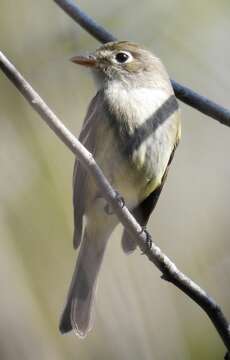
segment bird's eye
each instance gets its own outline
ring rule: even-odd
[[[126,63],[132,60],[132,58],[131,54],[127,52],[121,51],[122,52],[118,52],[115,56],[115,61],[120,64]]]

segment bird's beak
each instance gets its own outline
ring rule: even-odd
[[[92,55],[88,55],[90,56],[75,56],[70,59],[71,62],[72,60],[72,62],[83,66],[90,67],[95,67],[97,62],[95,57]]]

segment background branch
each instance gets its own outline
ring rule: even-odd
[[[230,126],[230,110],[223,107],[211,100],[180,84],[174,80],[171,80],[174,91],[178,99],[190,106],[210,117],[227,126]],[[101,42],[104,43],[111,41],[115,41],[117,37],[115,37],[100,25],[95,22],[94,20],[81,10],[79,6],[77,6],[73,0],[53,0],[82,27],[94,37]]]
[[[136,240],[140,248],[146,255],[151,262],[155,264],[162,273],[162,278],[172,283],[186,294],[200,306],[208,315],[220,336],[228,351],[230,351],[230,328],[227,319],[219,306],[206,292],[179,270],[176,266],[161,250],[153,241],[151,249],[146,245],[146,241],[150,234],[143,230],[129,211],[126,206],[121,206],[120,202],[117,198],[117,194],[113,189],[99,167],[96,163],[92,155],[71,133],[51,110],[38,94],[4,55],[0,51],[0,67],[8,78],[16,87],[48,125],[65,144],[78,158],[82,164],[93,177],[104,197],[113,208],[119,219],[126,229]]]

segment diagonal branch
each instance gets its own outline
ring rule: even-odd
[[[211,100],[180,84],[174,80],[171,80],[174,90],[175,94],[181,101],[223,124],[230,127],[230,110],[223,107]],[[93,19],[81,10],[79,6],[75,4],[74,0],[54,0],[60,7],[82,27],[94,37],[101,42],[104,43],[111,41],[115,41],[117,39],[115,37],[100,25],[96,23]]]
[[[193,300],[206,312],[216,329],[229,352],[230,352],[230,331],[229,324],[219,305],[201,288],[178,269],[174,263],[167,257],[155,243],[152,243],[152,247],[147,246],[149,237],[151,238],[150,234],[143,230],[129,211],[126,206],[122,206],[118,199],[117,194],[111,186],[96,163],[91,153],[77,140],[52,111],[27,81],[23,77],[7,58],[0,51],[0,68],[26,99],[34,109],[43,119],[59,138],[76,156],[89,173],[94,179],[104,197],[112,207],[119,219],[126,229],[136,240],[141,250],[145,253],[148,258],[162,273],[162,278],[172,283],[181,290]]]

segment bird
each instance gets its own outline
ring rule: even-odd
[[[88,55],[78,55],[71,58],[72,62],[78,64],[91,70],[95,80],[97,91],[89,105],[79,138],[81,142],[91,153],[112,186],[124,199],[125,204],[142,227],[145,228],[151,214],[154,209],[166,179],[169,167],[181,136],[181,119],[179,106],[172,87],[167,71],[159,58],[154,55],[151,51],[140,45],[129,41],[115,41],[104,44]],[[106,202],[96,184],[77,158],[74,165],[73,180],[74,233],[73,237],[74,249],[80,248],[65,306],[61,316],[59,328],[62,334],[73,330],[80,338],[84,338],[93,327],[94,319],[94,307],[98,276],[104,256],[109,237],[119,222],[115,214],[110,211],[106,211]],[[128,254],[134,251],[137,245],[135,239],[124,229],[121,242],[124,252]]]

